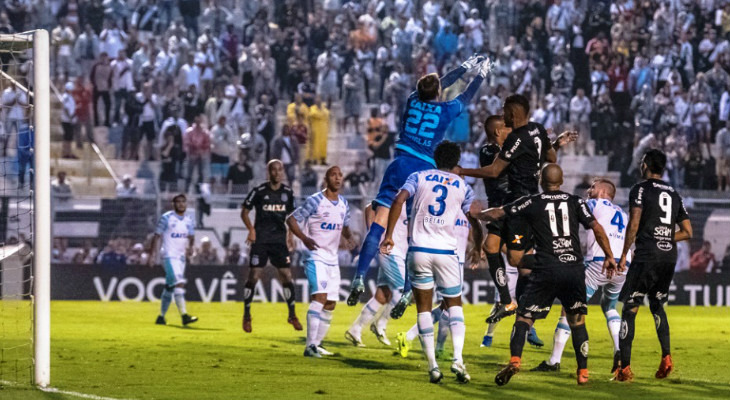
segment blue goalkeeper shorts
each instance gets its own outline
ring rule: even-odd
[[[396,151],[395,157],[386,169],[380,185],[378,193],[373,203],[373,208],[380,206],[390,207],[397,194],[404,184],[407,179],[412,173],[435,168],[430,162],[423,160],[402,151]]]

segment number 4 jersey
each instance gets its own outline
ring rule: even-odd
[[[620,257],[624,246],[625,236],[628,220],[626,213],[618,206],[614,204],[608,199],[599,198],[586,200],[588,206],[597,222],[602,226],[609,240],[612,252],[615,258]],[[586,262],[595,261],[601,261],[605,258],[605,254],[596,241],[595,235],[592,230],[588,230],[586,237],[587,250],[586,257]],[[631,252],[627,256],[627,261],[631,262]]]
[[[535,243],[536,267],[541,268],[559,265],[566,265],[583,264],[579,235],[579,223],[588,229],[590,224],[595,220],[583,199],[577,196],[560,191],[551,191],[523,197],[505,206],[504,211],[510,217],[521,217],[529,223],[532,229]]]
[[[458,247],[456,220],[468,212],[474,197],[473,190],[464,180],[457,175],[441,170],[433,169],[414,173],[409,176],[402,189],[408,191],[413,200],[409,226],[410,240],[410,249],[416,251],[421,249],[450,252],[454,254]]]
[[[682,199],[673,187],[661,180],[653,179],[648,179],[633,186],[629,195],[629,204],[631,208],[638,207],[642,209],[636,240],[636,245],[634,257],[634,261],[649,262],[676,262],[677,252],[674,236],[676,224],[689,218],[683,203]]]

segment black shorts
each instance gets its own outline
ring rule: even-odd
[[[532,248],[531,231],[529,224],[524,218],[516,217],[508,217],[503,220],[501,228],[502,240],[506,245],[508,250],[526,251]]]
[[[61,125],[62,125],[63,137],[63,141],[73,141],[75,135],[75,131],[74,124],[67,122],[62,122]]]
[[[255,243],[251,245],[250,256],[250,268],[264,268],[270,260],[273,266],[277,268],[290,268],[290,260],[288,248],[285,243],[273,243],[263,244]]]
[[[493,221],[487,222],[485,226],[488,233],[488,234],[493,235],[499,236],[500,238],[502,237],[502,233],[504,221],[502,220],[496,220],[498,221]]]
[[[142,123],[139,130],[140,136],[136,141],[141,141],[142,138],[146,138],[148,142],[152,143],[155,139],[156,134],[154,121],[147,121]]]
[[[623,286],[619,296],[619,301],[623,302],[625,306],[633,307],[643,305],[645,296],[651,301],[657,300],[663,303],[667,302],[669,289],[674,275],[675,263],[657,262],[646,262],[636,261],[631,263]]]
[[[580,264],[562,266],[551,266],[532,270],[527,286],[518,301],[519,305],[517,312],[521,316],[535,320],[546,318],[556,298],[561,302],[566,313],[587,315],[585,276],[585,266]]]

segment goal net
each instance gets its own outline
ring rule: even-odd
[[[0,383],[48,385],[50,374],[49,360],[50,350],[49,266],[50,254],[50,186],[48,163],[49,155],[49,113],[48,34],[44,31],[0,35]]]

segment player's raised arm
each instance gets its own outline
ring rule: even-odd
[[[506,168],[510,163],[501,158],[497,157],[492,164],[479,168],[459,168],[457,172],[460,175],[483,179],[486,178],[495,178],[499,176]]]
[[[394,245],[392,237],[395,227],[401,214],[403,205],[405,202],[412,194],[406,189],[401,189],[395,198],[391,206],[388,216],[388,222],[384,238],[380,246],[381,253],[389,255]]]
[[[440,78],[440,84],[442,89],[446,89],[452,85],[462,77],[466,72],[480,64],[484,61],[484,56],[479,56],[473,55],[459,66],[446,73],[443,77]]]

